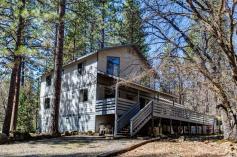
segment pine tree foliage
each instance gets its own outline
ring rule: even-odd
[[[146,35],[145,32],[143,23],[141,7],[140,6],[140,2],[137,0],[126,0],[123,7],[123,18],[124,16],[123,22],[121,35],[122,37],[122,44],[129,44],[136,45],[143,54],[145,56],[147,55],[148,47],[145,40]]]
[[[31,81],[29,81],[25,82],[25,86],[21,89],[20,93],[20,97],[18,113],[18,117],[17,121],[18,121],[17,127],[17,131],[22,132],[36,132],[37,126],[38,117],[37,117],[39,113],[38,111],[39,109],[39,105],[37,91],[33,86],[34,84],[32,79]]]
[[[55,68],[54,61],[54,56],[56,51],[58,22],[58,1],[26,0],[0,0],[0,75],[1,87],[12,85],[12,90],[16,87],[17,79],[21,86],[18,87],[19,95],[12,92],[7,95],[12,97],[19,96],[18,126],[18,130],[30,130],[23,121],[30,119],[29,125],[35,119],[31,117],[26,118],[32,110],[29,108],[28,104],[32,103],[32,107],[36,105],[36,98],[35,94],[38,89],[34,88],[38,82],[32,83],[31,80],[37,80],[40,75]],[[89,53],[94,52],[103,47],[109,47],[122,44],[134,44],[138,45],[142,52],[146,51],[144,34],[141,17],[140,5],[137,1],[133,4],[131,1],[117,0],[68,0],[66,4],[66,13],[64,19],[65,23],[64,40],[64,50],[63,64],[76,59],[80,56]],[[7,107],[6,103],[7,99],[5,99],[7,90],[1,92],[0,105]],[[15,71],[14,75],[20,78],[14,77],[13,84],[10,83],[11,73]],[[135,27],[135,33],[131,33],[131,27]],[[20,41],[16,40],[20,32]],[[131,18],[130,13],[136,18]],[[5,113],[5,108],[0,111]],[[21,23],[18,21],[21,17]]]

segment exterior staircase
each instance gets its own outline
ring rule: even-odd
[[[150,101],[147,105],[138,112],[130,121],[130,136],[133,136],[152,118],[153,108],[153,101]]]
[[[117,125],[118,135],[129,136],[134,136],[147,122],[151,119],[152,115],[152,101],[150,101],[144,108],[140,110],[140,104],[135,105],[128,111],[121,116],[117,121]]]
[[[137,104],[135,105],[129,110],[120,117],[117,121],[117,131],[119,135],[129,135],[129,129],[130,119],[136,115],[139,111],[140,110],[140,106],[141,105]]]
[[[117,121],[117,131],[118,135],[133,136],[137,134],[152,118],[153,116],[155,117],[159,117],[178,120],[186,122],[199,124],[204,125],[214,125],[215,120],[215,116],[210,116],[190,110],[183,107],[180,104],[164,99],[161,98],[157,100],[150,100],[145,106],[145,107],[140,110],[140,106],[139,104],[135,105],[129,110],[120,117]]]

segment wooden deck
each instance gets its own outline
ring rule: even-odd
[[[101,100],[96,101],[96,115],[101,115],[114,114],[115,112],[115,98],[111,98],[107,99]],[[126,112],[131,108],[133,108],[131,107],[137,103],[134,101],[129,100],[121,98],[118,98],[117,112],[119,116]]]
[[[151,115],[155,117],[167,118],[168,119],[179,120],[181,121],[194,123],[204,125],[213,125],[215,118],[212,116],[207,115],[193,111],[189,109],[185,108],[181,104],[175,103],[166,99],[158,98],[160,99],[152,100],[152,111]],[[115,114],[115,98],[109,98],[111,99],[99,100],[96,103],[96,115],[100,115]],[[117,107],[117,112],[118,116],[120,116],[129,111],[134,106],[138,104],[134,101],[128,100],[126,99],[118,98]]]
[[[194,123],[206,125],[213,125],[214,121],[214,118],[215,117],[204,114],[196,112],[186,108],[182,107],[182,105],[176,103],[173,105],[172,106],[173,102],[168,100],[162,99],[160,99],[156,101],[153,101],[153,116],[177,120]]]

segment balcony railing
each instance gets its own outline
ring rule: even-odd
[[[115,98],[109,98],[107,99],[101,100],[97,100],[96,103],[96,114],[99,115],[114,114],[115,112]],[[133,107],[132,106],[136,104],[136,101],[128,100],[129,99],[118,98],[117,112],[118,116],[120,116],[124,113],[128,111],[128,110]]]

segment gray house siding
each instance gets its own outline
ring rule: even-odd
[[[60,107],[60,117],[59,121],[60,127],[60,132],[69,131],[95,131],[95,112],[96,90],[97,64],[97,61],[95,55],[83,61],[75,63],[65,67],[64,68],[62,76],[62,87]],[[50,113],[52,109],[51,106],[49,109],[45,109],[45,99],[49,97],[51,101],[53,91],[52,90],[52,84],[50,87],[46,86],[46,76],[43,76],[41,83],[40,104],[41,112],[40,110],[41,120],[41,128],[42,132],[48,132],[49,127],[51,118],[50,117]],[[88,100],[84,102],[80,102],[80,90],[84,89],[88,91]],[[78,64],[82,62],[84,69],[83,74],[79,74],[78,69]],[[50,107],[52,102],[50,101]]]
[[[60,108],[60,117],[59,121],[60,127],[60,132],[69,131],[81,131],[79,132],[91,131],[95,132],[97,127],[98,132],[98,124],[103,123],[104,120],[95,115],[96,114],[95,107],[97,99],[104,99],[105,95],[104,91],[105,91],[106,86],[102,84],[97,84],[98,70],[106,73],[107,67],[107,57],[110,56],[120,57],[120,77],[127,79],[132,78],[137,75],[142,71],[148,68],[144,60],[138,55],[136,51],[130,48],[120,47],[122,48],[115,48],[106,50],[102,50],[97,53],[87,55],[65,66],[63,71],[62,78],[62,86]],[[48,132],[50,124],[51,116],[51,108],[53,89],[52,90],[53,85],[49,86],[46,86],[46,76],[48,75],[43,75],[41,79],[40,106],[41,128],[41,132]],[[85,89],[88,91],[88,101],[84,102],[80,101],[81,94],[80,90]],[[84,63],[85,72],[81,75],[78,71],[78,63]],[[50,108],[45,108],[45,102],[46,98],[50,98]]]

